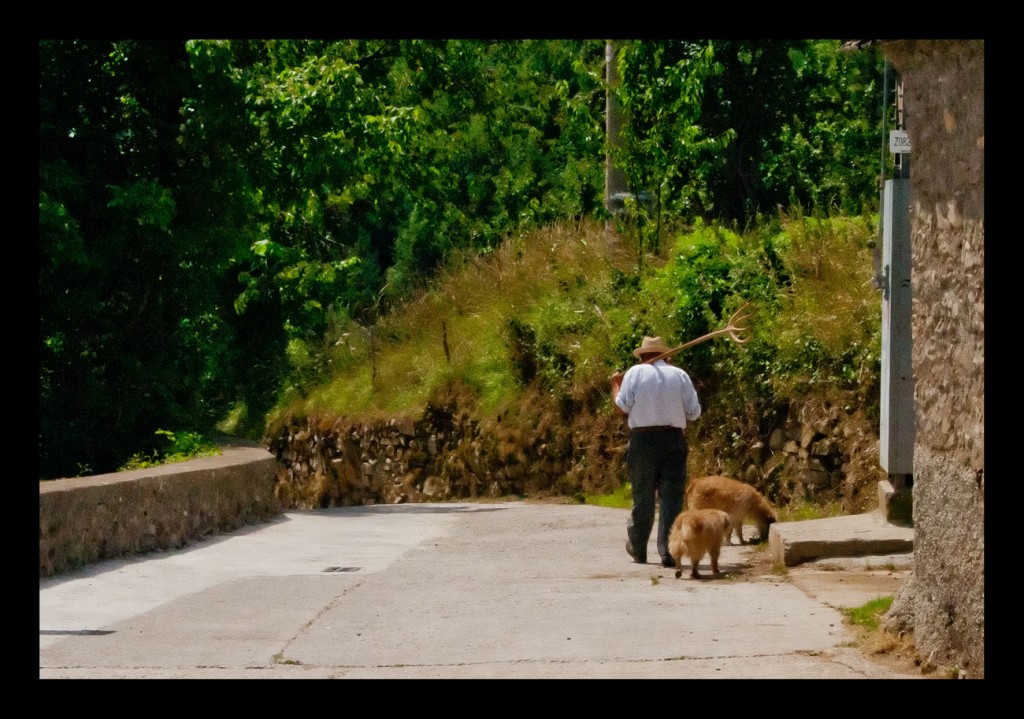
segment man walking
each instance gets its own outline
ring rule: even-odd
[[[663,567],[675,567],[675,562],[669,551],[668,538],[672,522],[682,509],[686,483],[688,447],[684,431],[688,423],[700,418],[701,408],[695,388],[688,374],[659,356],[671,351],[660,338],[645,336],[633,355],[641,361],[624,372],[617,372],[610,380],[613,400],[619,412],[628,416],[630,436],[625,455],[627,474],[631,483],[633,506],[627,526],[626,552],[638,563],[646,563],[647,547],[654,522],[656,493],[658,498],[659,521],[656,543]]]

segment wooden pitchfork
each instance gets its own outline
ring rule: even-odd
[[[669,350],[646,361],[645,363],[652,363],[671,356],[682,350],[704,342],[718,336],[727,335],[739,345],[749,341],[750,337],[741,337],[739,333],[747,332],[748,328],[738,324],[749,320],[749,314],[744,312],[750,303],[746,302],[730,318],[726,327],[709,333]]]

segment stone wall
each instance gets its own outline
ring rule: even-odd
[[[938,664],[960,667],[969,677],[984,678],[984,42],[980,40],[906,40],[882,42],[881,49],[903,78],[908,133],[911,140],[912,323],[916,418],[916,437],[913,468],[914,573],[895,600],[887,622],[892,629],[912,628],[918,653]]]
[[[259,445],[241,442],[224,446],[222,455],[151,468],[87,477],[40,481],[40,577],[49,576],[102,560],[180,547],[200,538],[266,521],[281,513],[274,490],[278,468],[277,460]]]
[[[429,502],[517,496],[570,495],[584,490],[573,467],[574,448],[565,429],[529,432],[515,426],[488,423],[484,426],[463,408],[455,404],[430,404],[419,418],[394,418],[372,422],[354,422],[336,416],[311,416],[290,420],[269,438],[269,448],[281,463],[276,489],[278,502],[285,508],[305,509],[360,505]]]
[[[268,445],[281,464],[276,489],[278,501],[287,509],[525,496],[605,494],[617,490],[625,479],[624,452],[628,440],[625,419],[610,412],[588,417],[577,416],[580,426],[565,422],[520,427],[508,420],[479,422],[468,409],[453,402],[429,405],[421,417],[358,422],[330,415],[291,418],[269,436]],[[852,397],[848,403],[811,399],[778,409],[773,425],[735,460],[732,469],[722,468],[696,441],[691,443],[690,476],[727,473],[758,488],[776,505],[839,499],[851,514],[877,507],[879,482],[887,477],[879,467],[877,428],[857,409]]]

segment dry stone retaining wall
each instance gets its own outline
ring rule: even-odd
[[[507,497],[566,492],[558,479],[570,473],[572,451],[555,450],[556,438],[542,431],[528,437],[513,429],[482,428],[477,420],[454,406],[438,407],[430,405],[420,419],[397,418],[371,423],[352,423],[343,418],[313,416],[286,423],[271,439],[269,448],[280,461],[276,497],[285,507],[302,508]]]
[[[509,421],[481,423],[455,404],[429,407],[420,419],[398,418],[371,423],[354,423],[338,417],[316,416],[290,419],[275,432],[268,446],[280,463],[276,492],[282,507],[300,509],[368,504],[439,501],[517,496],[600,494],[615,491],[626,478],[623,456],[628,438],[623,419],[609,412],[575,426],[552,428],[513,427]],[[793,405],[780,419],[781,424],[750,446],[731,474],[763,491],[775,504],[833,499],[849,503],[852,511],[875,508],[878,482],[886,477],[878,465],[877,430],[863,416],[817,400]],[[694,459],[690,466],[691,476],[722,473],[722,469]]]

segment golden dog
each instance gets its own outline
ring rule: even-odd
[[[705,554],[710,555],[712,573],[716,576],[720,574],[718,564],[721,546],[730,533],[730,517],[726,512],[715,509],[691,509],[682,511],[675,519],[671,528],[669,538],[669,550],[675,561],[675,578],[680,578],[682,574],[682,557],[685,553],[690,559],[691,567],[690,578],[699,579],[698,564]]]
[[[709,476],[697,479],[688,484],[686,492],[686,508],[691,509],[713,508],[723,510],[730,515],[733,531],[741,544],[746,544],[743,535],[743,525],[745,520],[752,520],[756,525],[759,535],[759,541],[767,541],[770,524],[778,522],[776,513],[766,498],[751,485],[723,476]],[[725,540],[731,545],[731,534]]]

